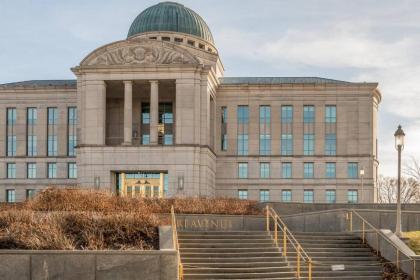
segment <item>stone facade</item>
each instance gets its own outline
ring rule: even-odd
[[[141,33],[99,48],[91,53],[77,66],[72,69],[78,80],[60,81],[31,81],[0,85],[0,201],[20,201],[33,194],[27,190],[37,190],[50,186],[77,186],[118,192],[119,174],[154,173],[166,174],[165,196],[221,196],[238,197],[240,189],[242,198],[276,201],[288,199],[297,202],[328,202],[348,202],[349,190],[357,191],[356,201],[372,202],[376,200],[377,152],[376,129],[377,111],[381,96],[375,83],[353,83],[317,78],[223,78],[223,65],[214,44],[194,35],[160,30],[155,32]],[[36,108],[36,155],[29,153],[29,127],[28,108]],[[70,153],[70,108],[77,107],[77,143],[75,156]],[[265,126],[264,134],[270,139],[261,153],[262,107],[269,108],[264,122]],[[282,136],[286,130],[292,135],[290,155],[282,152]],[[239,131],[246,131],[246,154],[238,153]],[[238,121],[238,106],[247,106],[248,119],[245,126]],[[285,125],[281,109],[286,105],[292,107],[292,121]],[[334,151],[326,155],[326,136],[334,134]],[[313,107],[313,119],[306,124],[303,110],[309,105]],[[238,163],[247,163],[246,178],[239,178]],[[49,123],[48,108],[57,108],[57,121]],[[326,176],[326,163],[335,163],[334,177]],[[327,106],[334,107],[334,122],[326,121]],[[291,163],[291,178],[284,177],[283,163]],[[304,179],[304,163],[313,169],[313,176]],[[36,177],[30,176],[30,163],[36,163]],[[77,162],[77,179],[69,170]],[[47,152],[55,145],[57,151],[52,155]],[[265,174],[261,176],[261,163],[265,164]],[[363,180],[359,175],[360,169],[364,170]],[[16,117],[8,109],[16,109]],[[303,140],[309,133],[310,142]],[[349,163],[355,164],[350,171]],[[290,189],[290,198],[285,192]]]

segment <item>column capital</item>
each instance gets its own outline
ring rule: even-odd
[[[149,80],[150,84],[158,84],[159,80]]]
[[[133,82],[132,80],[123,80],[123,82],[125,85],[128,84],[130,85],[131,84],[132,86]]]

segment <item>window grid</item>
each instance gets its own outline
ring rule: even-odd
[[[27,189],[26,192],[26,199],[29,200],[34,198],[36,193],[36,190],[34,189]]]
[[[356,190],[348,190],[347,196],[348,198],[348,203],[357,203],[358,201],[358,191]]]
[[[37,168],[36,163],[28,163],[27,166],[27,178],[32,179],[36,178],[37,176]]]
[[[260,163],[260,178],[264,178],[265,179],[270,178],[270,163]]]
[[[304,136],[304,155],[314,155],[314,147],[315,135],[313,134],[305,133]]]
[[[260,155],[270,155],[271,153],[271,110],[270,106],[264,105],[260,107],[259,117],[260,131]]]
[[[332,179],[330,178],[336,178],[336,163],[328,162],[330,163],[326,163],[326,178]]]
[[[57,164],[55,163],[47,163],[48,173],[48,175],[47,173],[49,179],[56,178],[57,178]]]
[[[353,179],[357,179],[358,177],[358,163],[353,162],[349,162],[351,163],[348,163],[348,178]]]
[[[12,203],[16,202],[15,195],[15,190],[13,189],[6,189],[6,202],[11,203]]]
[[[8,179],[12,179],[16,178],[16,164],[14,163],[7,163],[7,177]]]
[[[293,153],[293,138],[292,134],[282,134],[281,137],[281,154],[285,156],[291,156]]]
[[[248,198],[248,190],[243,189],[239,189],[241,190],[238,190],[238,198],[241,200],[247,200]]]
[[[270,198],[269,197],[269,190],[260,190],[260,202],[268,202]]]
[[[57,135],[58,111],[57,113],[57,107],[49,107],[47,110],[48,125],[47,148],[47,155],[50,156],[57,156],[58,152]]]
[[[6,122],[7,128],[7,145],[6,143],[7,149],[7,156],[16,156],[16,149],[17,142],[15,129],[16,123],[16,108],[7,108],[7,113],[6,111],[7,117],[7,124]]]
[[[141,116],[141,124],[142,122],[141,131],[141,143],[142,145],[146,145],[150,144],[150,104],[148,103],[142,103],[141,106],[142,113]]]
[[[168,145],[173,145],[173,104],[171,103],[160,103],[159,106],[159,124],[162,125],[163,130],[159,130],[158,134],[159,134],[158,138],[159,144]]]
[[[292,200],[292,191],[290,190],[283,190],[282,193],[282,202],[291,202]]]
[[[221,150],[223,151],[227,151],[227,140],[228,142],[227,133],[227,107],[223,106],[222,108],[221,106]]]
[[[249,114],[249,110],[248,106],[244,105],[241,105],[237,107],[237,120],[238,124],[237,139],[237,154],[240,155],[248,155],[248,134]]]
[[[325,136],[325,154],[328,155],[332,155],[332,156],[336,155],[336,133],[327,133]]]
[[[336,123],[336,106],[334,105],[326,105],[325,108],[325,122],[328,123]]]
[[[315,121],[315,109],[313,105],[306,105],[304,106],[303,117],[304,123],[314,123]]]
[[[282,178],[287,179],[293,178],[292,177],[292,163],[286,162],[288,163],[284,162],[286,163],[282,163]]]
[[[36,156],[37,154],[37,138],[36,134],[37,114],[37,109],[35,108],[27,108],[27,125],[26,129],[27,133],[27,156]]]
[[[313,203],[314,201],[314,191],[312,190],[304,190],[304,203]]]
[[[326,190],[326,202],[329,203],[336,203],[336,191],[334,190]]]
[[[304,162],[304,178],[307,179],[314,178],[314,163],[310,162],[306,162],[305,164]]]
[[[248,178],[248,163],[239,163],[238,166],[238,177],[242,179],[244,179]]]
[[[76,179],[77,177],[77,167],[76,163],[68,163],[68,178],[72,179]]]
[[[68,110],[68,152],[68,156],[76,156],[76,152],[75,148],[77,145],[77,108],[75,107],[69,107]]]

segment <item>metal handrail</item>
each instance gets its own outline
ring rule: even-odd
[[[289,242],[296,251],[296,275],[299,280],[301,277],[301,259],[307,264],[308,268],[308,279],[311,280],[312,278],[312,269],[313,263],[311,258],[297,240],[280,217],[271,206],[267,205],[266,208],[266,228],[267,232],[271,235],[271,229],[270,231],[271,222],[270,218],[272,218],[274,222],[274,242],[279,249],[278,236],[278,228],[282,234],[282,240],[283,244],[282,255],[287,258],[287,242]]]
[[[177,229],[176,218],[174,208],[175,207],[171,206],[171,220],[172,232],[173,248],[177,251],[178,267],[178,278],[179,280],[183,280],[183,266],[181,260],[179,246]]]
[[[354,215],[362,221],[362,242],[366,244],[366,231],[367,233],[366,226],[368,226],[375,234],[376,232],[376,240],[377,244],[375,245],[377,246],[376,253],[378,257],[379,255],[379,236],[381,236],[385,241],[396,249],[396,262],[395,260],[396,266],[398,271],[400,271],[400,254],[404,255],[406,257],[411,261],[413,262],[413,278],[416,279],[415,262],[415,260],[410,256],[405,253],[400,249],[392,242],[391,242],[387,236],[375,227],[368,221],[363,217],[356,211],[354,209],[350,209],[348,213],[347,218],[349,221],[349,230],[350,232],[354,232],[353,227],[353,215]]]

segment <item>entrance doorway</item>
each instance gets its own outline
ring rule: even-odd
[[[136,198],[144,197],[151,198],[160,198],[164,197],[167,191],[167,174],[162,172],[159,173],[155,172],[143,172],[126,172],[116,173],[117,189],[117,193],[122,196]]]

